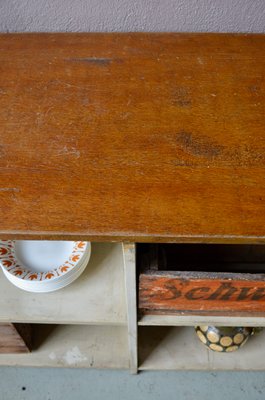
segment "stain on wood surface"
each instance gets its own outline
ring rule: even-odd
[[[182,149],[187,152],[193,155],[207,158],[211,159],[220,155],[224,147],[215,143],[211,142],[211,139],[203,136],[203,135],[198,136],[194,135],[191,132],[179,131],[176,136],[177,143],[179,143]]]
[[[84,58],[70,58],[65,60],[68,61],[80,63],[88,63],[105,66],[110,64],[112,62],[118,60],[114,60],[110,58],[105,58],[91,57],[88,57]],[[119,59],[118,61],[120,61]]]

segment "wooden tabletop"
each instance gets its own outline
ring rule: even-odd
[[[265,242],[265,35],[195,34],[3,34],[0,38],[0,238],[46,238],[141,241],[240,242]]]

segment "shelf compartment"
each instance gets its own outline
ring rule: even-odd
[[[137,249],[137,265],[140,270],[139,279],[139,312],[140,318],[145,315],[176,315],[245,316],[243,315],[265,317],[265,247],[261,245],[220,245],[178,244],[138,244]]]
[[[129,368],[129,357],[127,339],[127,331],[125,327],[118,327],[71,325],[38,325],[33,327],[33,351],[29,354],[22,354],[18,355],[8,354],[4,354],[0,355],[0,365],[17,366],[46,367],[58,367],[103,368],[125,369]]]
[[[196,335],[194,328],[190,327],[141,327],[139,330],[139,369],[142,370],[236,370],[265,370],[265,331],[250,338],[246,345],[241,348],[237,351],[228,354],[224,353],[217,353],[208,349],[201,343]]]
[[[107,243],[92,243],[92,247],[91,258],[87,267],[81,276],[74,282],[70,285],[60,290],[46,294],[26,292],[12,285],[0,271],[0,322],[47,323],[65,324],[126,325],[125,289],[124,284],[123,254],[121,244]]]

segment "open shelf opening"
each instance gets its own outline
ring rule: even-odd
[[[181,326],[177,327],[166,327],[160,326],[158,327],[140,327],[139,332],[139,369],[142,370],[242,370],[264,370],[265,365],[264,361],[265,353],[265,330],[250,337],[246,344],[235,352],[225,353],[214,352],[201,343],[196,334],[194,327]]]
[[[0,354],[0,365],[41,367],[100,368],[112,368],[116,369],[125,368],[129,368],[129,355],[127,335],[127,328],[123,326],[104,326],[48,324],[31,324],[32,332],[32,345],[31,352],[26,354]]]
[[[142,270],[147,269],[151,269],[159,271],[190,271],[213,272],[250,273],[265,273],[265,245],[236,245],[230,244],[226,245],[220,244],[137,244],[137,263]]]

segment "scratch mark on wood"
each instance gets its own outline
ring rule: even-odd
[[[0,188],[0,192],[20,192],[20,189],[16,188]]]
[[[63,85],[70,88],[84,89],[84,86],[79,86],[68,82],[57,79],[52,79],[54,80],[50,80],[48,84],[49,85],[53,86],[53,85],[57,86],[55,85]],[[85,88],[86,87],[88,86],[85,86]]]
[[[58,151],[57,155],[60,156],[71,155],[76,157],[77,158],[81,157],[80,156],[80,151],[78,150],[74,147],[70,147],[64,146],[63,148]]]

